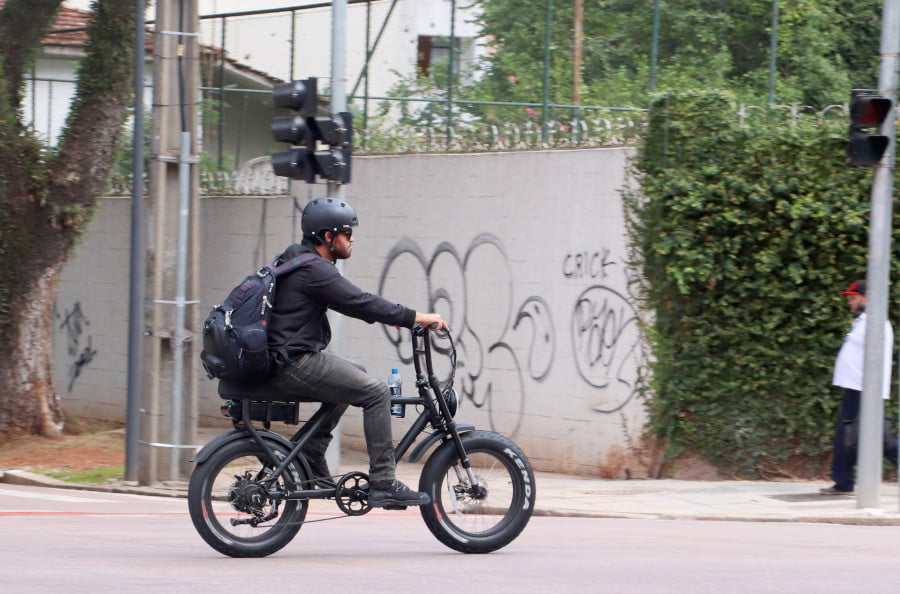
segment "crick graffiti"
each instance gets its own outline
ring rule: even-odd
[[[498,237],[487,233],[478,236],[462,249],[443,241],[429,255],[411,238],[403,238],[388,252],[379,280],[378,293],[384,295],[404,295],[404,300],[443,314],[453,330],[458,362],[455,388],[463,399],[485,412],[491,429],[514,437],[520,429],[530,390],[546,380],[556,365],[566,374],[570,361],[556,362],[560,346],[552,311],[565,311],[564,302],[551,304],[545,296],[537,294],[519,296],[509,257]],[[635,393],[637,376],[643,363],[637,314],[626,297],[605,285],[608,281],[627,286],[630,280],[620,276],[626,269],[606,251],[566,255],[563,260],[563,278],[577,280],[582,292],[574,298],[569,326],[577,376],[597,394],[591,406],[596,412],[611,413],[625,406]],[[401,361],[412,363],[408,334],[385,326],[385,333]],[[447,352],[450,346],[439,339],[434,342],[435,352]],[[595,280],[595,285],[583,290],[585,277]]]
[[[562,273],[565,279],[591,279],[595,284],[584,290],[575,300],[570,320],[573,357],[580,377],[585,383],[597,388],[598,396],[592,405],[593,410],[603,413],[612,413],[624,407],[635,395],[640,377],[647,364],[643,348],[643,339],[638,314],[628,295],[609,285],[631,287],[637,280],[630,275],[629,269],[611,255],[610,249],[605,249],[568,254],[563,258]]]
[[[97,353],[96,349],[92,348],[92,337],[89,331],[90,321],[83,313],[80,302],[76,302],[71,310],[67,310],[62,314],[55,312],[55,317],[59,322],[58,327],[64,334],[67,347],[67,354],[71,360],[68,376],[68,392],[72,391],[75,381],[80,375],[83,369],[93,360]]]

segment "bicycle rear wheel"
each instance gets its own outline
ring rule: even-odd
[[[452,549],[466,553],[488,553],[507,545],[519,535],[529,521],[534,507],[535,495],[534,475],[527,457],[512,441],[496,433],[484,431],[474,431],[461,436],[477,484],[472,484],[466,471],[460,462],[453,442],[446,442],[429,458],[423,469],[419,485],[419,490],[428,493],[432,501],[430,505],[422,506],[420,510],[427,527],[438,540]]]
[[[188,501],[190,515],[196,529],[205,542],[219,552],[232,557],[263,557],[278,551],[290,542],[299,530],[307,512],[308,501],[281,499],[284,493],[298,488],[306,478],[301,466],[293,462],[275,482],[263,483],[274,469],[259,446],[250,437],[227,443],[194,469],[189,482]],[[284,446],[270,441],[269,445],[279,460],[284,459],[289,453]]]

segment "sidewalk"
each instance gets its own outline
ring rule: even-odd
[[[637,479],[633,480],[611,480],[547,473],[536,473],[536,515],[577,517],[798,522],[836,523],[866,525],[900,525],[900,506],[897,483],[886,482],[881,485],[879,507],[870,509],[860,509],[854,496],[820,496],[819,489],[831,484],[824,481],[697,481]],[[166,483],[148,487],[116,483],[104,485],[77,485],[18,470],[0,471],[0,483],[87,489],[99,491],[178,497],[186,497],[186,483]],[[337,473],[367,469],[365,454],[345,451]],[[397,469],[398,478],[410,486],[417,485],[421,465],[400,462]]]

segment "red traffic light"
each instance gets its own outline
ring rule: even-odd
[[[869,127],[880,126],[887,116],[891,109],[892,105],[892,101],[888,98],[876,95],[863,94],[853,95],[850,106],[850,110],[851,126],[860,127]]]
[[[891,99],[869,91],[853,90],[849,107],[850,122],[846,155],[848,165],[853,166],[870,167],[878,164],[887,150],[890,143],[888,136],[878,134],[876,130],[870,129],[880,127],[892,112],[893,104]]]

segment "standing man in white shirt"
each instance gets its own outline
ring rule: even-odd
[[[831,487],[821,489],[820,493],[827,495],[852,495],[854,491],[854,474],[857,458],[857,443],[845,443],[845,435],[848,424],[858,422],[863,376],[865,345],[866,317],[865,310],[866,300],[866,281],[859,280],[852,283],[842,294],[847,296],[849,308],[854,317],[850,332],[845,338],[836,358],[832,384],[844,389],[840,413],[835,429],[833,443],[832,478],[835,484]],[[890,386],[893,345],[893,332],[890,322],[886,320],[882,398],[886,400],[890,397]],[[886,429],[884,455],[897,467],[898,442]]]

